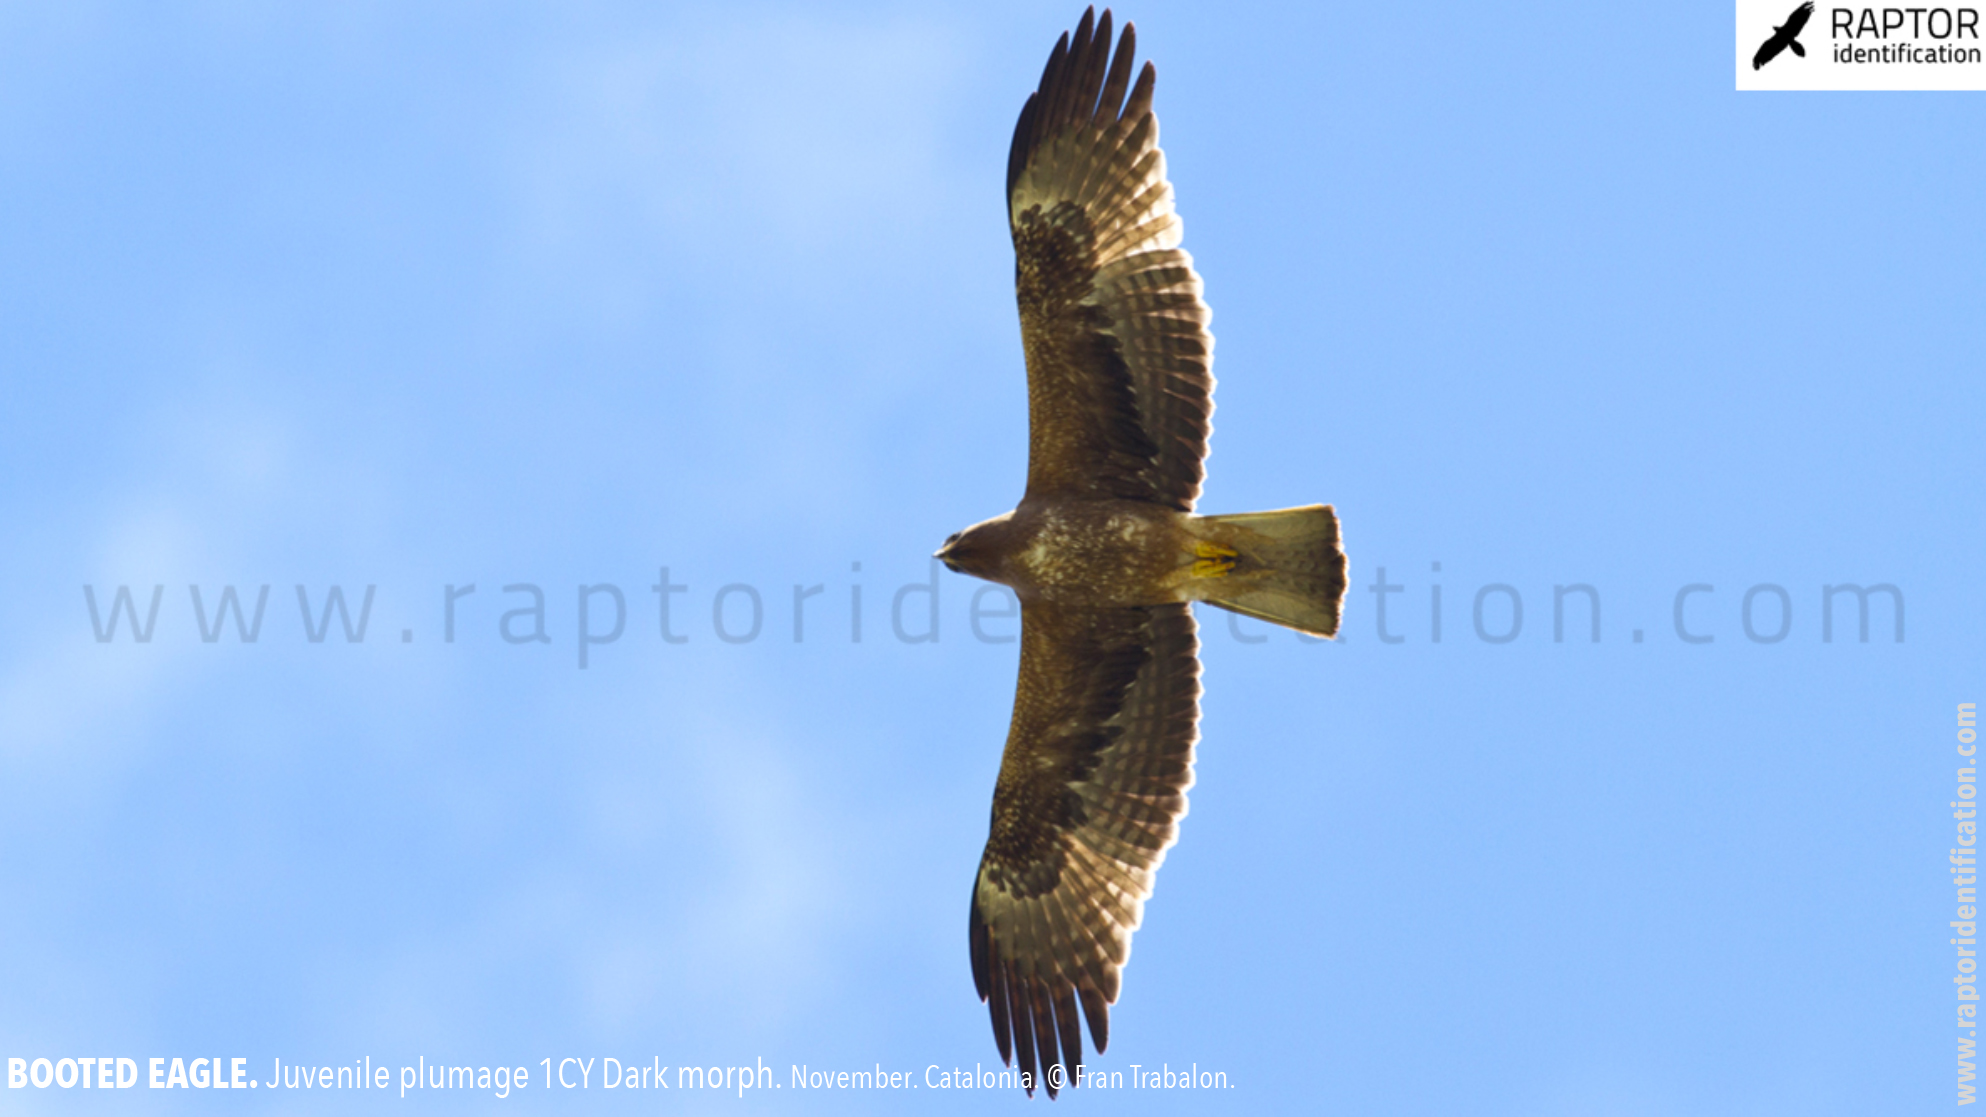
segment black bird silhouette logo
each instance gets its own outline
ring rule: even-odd
[[[1774,34],[1760,46],[1753,59],[1754,71],[1760,69],[1789,46],[1797,56],[1806,57],[1806,51],[1798,41],[1798,37],[1812,15],[1814,4],[1810,1],[1801,5],[1790,14],[1784,25],[1774,28]]]

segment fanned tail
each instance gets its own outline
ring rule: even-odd
[[[1330,637],[1337,634],[1347,582],[1347,560],[1341,546],[1338,520],[1331,505],[1310,505],[1273,511],[1197,518],[1195,525],[1201,548],[1194,569],[1195,598],[1226,609],[1317,636]]]

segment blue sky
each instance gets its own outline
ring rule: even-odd
[[[1012,121],[1075,5],[462,8],[0,8],[0,587],[0,1055],[246,1058],[251,1078],[284,1063],[525,1065],[534,1079],[507,1106],[607,1113],[656,1099],[543,1084],[545,1058],[910,1071],[998,1062],[967,968],[964,919],[1014,683],[1015,647],[974,636],[972,581],[940,572],[931,642],[928,553],[952,530],[1012,506],[1025,470],[1025,400],[1000,184]],[[1330,646],[1203,612],[1207,699],[1193,804],[1137,939],[1101,1069],[1218,1067],[1230,1092],[1064,1096],[1067,1109],[1635,1115],[1922,1113],[1953,1100],[1953,708],[1981,700],[1986,592],[1979,581],[1986,109],[1974,94],[1733,94],[1728,8],[1301,6],[1234,12],[1157,2],[1133,8],[1187,235],[1216,316],[1218,407],[1205,512],[1335,502],[1353,565],[1344,641]],[[669,1094],[665,1109],[974,1111],[1022,1104],[999,1090],[844,1098],[787,1089],[745,1097]],[[139,1091],[116,1100],[140,1111],[371,1109],[398,1095]],[[202,641],[189,592],[269,585],[260,638]],[[162,593],[151,641],[96,640],[83,586]],[[364,640],[308,639],[295,587],[374,597]],[[1847,597],[1822,640],[1824,585],[1891,583],[1906,601],[1903,642],[1880,595],[1863,644]],[[588,585],[619,591],[625,624],[579,668],[579,599]],[[1783,640],[1748,638],[1744,600],[1758,585],[1791,602]],[[33,1086],[0,1094],[10,1112],[82,1112],[106,1098]],[[532,585],[544,592],[546,642],[507,643],[499,625]],[[1554,586],[1594,586],[1602,640],[1575,596],[1553,640]],[[497,1104],[469,1089],[391,1103],[453,1113]],[[1753,634],[1776,632],[1780,597],[1751,594]],[[613,593],[588,596],[590,632],[613,629]]]

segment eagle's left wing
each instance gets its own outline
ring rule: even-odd
[[[1213,403],[1211,315],[1182,239],[1152,107],[1155,72],[1149,62],[1132,82],[1135,35],[1128,23],[1112,57],[1110,12],[1095,20],[1086,12],[1073,37],[1063,35],[1015,126],[1008,166],[1009,217],[1016,256],[1017,299],[1028,371],[1030,434],[1027,496],[1130,499],[1191,512],[1201,487]]]
[[[1021,663],[1013,719],[994,797],[990,834],[973,892],[969,935],[974,978],[981,1000],[989,1001],[995,1037],[1004,1061],[1017,1051],[1029,1085],[1044,1080],[1052,1097],[1083,1058],[1076,1003],[1080,1000],[1097,1051],[1108,1045],[1108,1005],[1117,999],[1120,973],[1160,863],[1187,808],[1200,695],[1196,624],[1186,603],[1119,609],[1077,609],[1036,602],[1023,605]]]

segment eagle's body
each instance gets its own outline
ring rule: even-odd
[[[1025,501],[1014,511],[974,527],[969,547],[953,546],[953,568],[1013,587],[1023,603],[1077,607],[1117,607],[1185,601],[1195,556],[1188,516],[1154,504],[1120,500],[1089,501]]]
[[[1195,516],[1212,410],[1210,314],[1182,240],[1150,103],[1156,73],[1148,62],[1132,85],[1133,29],[1127,24],[1113,58],[1108,11],[1059,42],[1015,129],[1007,181],[1029,399],[1030,451],[1026,492],[1017,509],[954,534],[937,554],[950,568],[1012,586],[1022,604],[1021,662],[1013,718],[994,796],[990,833],[973,894],[969,935],[975,984],[990,1010],[1002,1059],[1019,1055],[1026,1087],[1045,1083],[1051,1097],[1081,1072],[1078,1002],[1098,1051],[1108,1044],[1108,1013],[1156,872],[1184,814],[1198,732],[1199,664],[1191,602],[1202,601],[1322,636],[1335,635],[1346,579],[1335,514],[1327,505],[1215,517]]]

